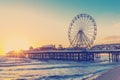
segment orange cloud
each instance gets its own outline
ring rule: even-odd
[[[105,44],[116,43],[120,43],[120,36],[107,36],[109,37],[105,37],[101,39],[96,43],[98,44]]]

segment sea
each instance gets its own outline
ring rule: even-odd
[[[116,67],[120,65],[120,63],[116,62],[110,62],[105,58],[101,58],[103,59],[93,62],[77,61],[73,61],[57,60],[41,60],[37,59],[21,58],[2,57],[0,57],[0,80],[92,80],[92,78],[93,78],[112,68]]]

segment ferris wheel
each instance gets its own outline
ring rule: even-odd
[[[92,16],[91,16],[87,14],[80,14],[76,16],[75,16],[71,22],[69,28],[68,32],[68,36],[70,43],[70,44],[72,47],[85,48],[90,49],[91,48],[96,37],[97,31],[97,26],[95,21]]]

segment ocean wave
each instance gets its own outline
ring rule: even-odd
[[[84,76],[90,74],[88,73],[86,74],[80,74],[68,75],[57,75],[47,76],[43,76],[36,79],[34,80],[70,80],[68,79],[72,80],[76,78],[82,79],[81,78],[81,76]]]

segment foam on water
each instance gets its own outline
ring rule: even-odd
[[[114,67],[114,66],[118,66],[120,64],[115,63],[101,62],[97,63],[99,62],[94,63],[92,62],[82,62],[66,61],[62,61],[48,60],[44,61],[28,59],[29,58],[15,58],[1,57],[0,60],[0,80],[6,79],[13,80],[18,79],[29,80],[27,79],[34,80],[78,80],[89,77],[95,74],[97,74]]]

